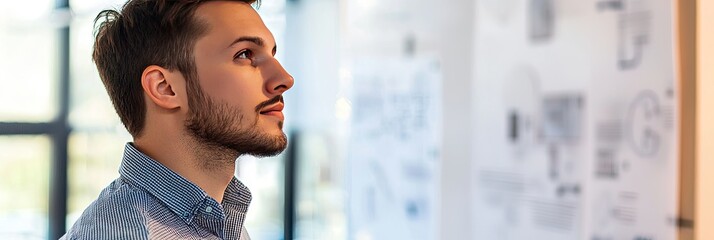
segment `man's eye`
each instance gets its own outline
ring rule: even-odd
[[[248,50],[242,50],[235,54],[234,59],[251,59],[253,56],[252,51]]]

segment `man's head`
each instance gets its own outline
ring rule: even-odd
[[[174,131],[182,131],[206,146],[232,150],[241,153],[261,156],[277,154],[286,147],[286,139],[282,129],[282,94],[293,86],[293,79],[274,58],[276,49],[274,38],[251,5],[256,0],[215,1],[187,0],[130,0],[119,13],[111,10],[100,13],[96,20],[104,20],[98,27],[93,57],[109,95],[121,120],[131,134],[137,139],[147,132],[147,121],[181,121],[181,128]],[[162,116],[154,118],[146,116]]]

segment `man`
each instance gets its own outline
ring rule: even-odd
[[[122,122],[133,137],[133,143],[126,144],[118,179],[111,183],[84,212],[63,239],[249,239],[243,224],[251,197],[249,190],[234,177],[236,158],[241,155],[268,156],[278,154],[286,148],[287,140],[283,131],[282,94],[293,86],[293,79],[274,57],[276,51],[275,40],[251,5],[255,0],[214,1],[200,0],[130,0],[120,11],[104,10],[97,18],[101,23],[98,27],[93,57],[107,91]]]

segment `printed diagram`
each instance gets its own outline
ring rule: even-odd
[[[355,83],[352,92],[352,109],[354,116],[351,120],[350,146],[348,152],[348,190],[352,197],[350,203],[350,235],[356,235],[371,239],[432,239],[437,214],[436,197],[433,192],[437,191],[438,180],[440,109],[440,72],[438,62],[431,59],[377,59],[360,60],[352,69]]]
[[[599,119],[595,126],[595,143],[592,150],[594,160],[592,180],[589,185],[590,191],[595,197],[591,207],[593,225],[590,233],[591,239],[603,240],[614,239],[656,239],[674,239],[663,236],[672,236],[674,226],[669,219],[675,219],[676,213],[671,194],[661,190],[671,186],[671,178],[676,172],[672,143],[673,133],[669,126],[673,124],[674,112],[672,100],[668,98],[668,87],[657,88],[651,85],[645,88],[639,87],[630,89],[627,95],[620,93],[621,97],[615,98],[610,89],[602,88],[602,94],[611,98],[596,98]]]
[[[618,58],[617,62],[619,70],[629,70],[637,68],[642,61],[645,47],[648,43],[651,29],[651,14],[646,0],[604,0],[597,2],[596,7],[598,11],[603,12],[610,11],[617,12],[618,16]]]
[[[582,96],[578,94],[559,94],[557,95],[549,95],[543,99],[544,128],[543,133],[544,137],[554,142],[564,142],[575,141],[579,139],[581,135],[583,108],[585,104]]]
[[[473,102],[474,106],[473,145],[473,239],[501,239],[506,240],[539,239],[637,240],[676,239],[677,228],[678,130],[678,90],[676,60],[673,55],[676,17],[672,11],[677,4],[670,1],[638,0],[604,0],[582,1],[560,0],[477,0],[478,11],[475,32],[476,53]]]
[[[548,95],[543,98],[542,109],[543,116],[542,137],[548,146],[547,151],[547,156],[549,164],[549,176],[551,180],[557,184],[556,195],[560,198],[566,198],[570,195],[575,197],[579,196],[581,191],[579,175],[577,173],[577,166],[576,162],[581,158],[580,151],[583,122],[584,106],[584,98],[579,94],[575,93],[567,94],[562,93]]]
[[[628,128],[627,135],[628,141],[634,152],[645,158],[653,157],[657,154],[661,144],[662,135],[661,130],[663,117],[659,102],[655,93],[651,91],[642,91],[635,99],[629,108],[628,117]]]
[[[502,109],[499,119],[501,128],[492,130],[499,133],[507,147],[503,148],[484,147],[483,151],[498,160],[480,167],[477,178],[482,198],[483,204],[488,207],[489,219],[484,230],[493,239],[572,239],[577,235],[581,211],[582,185],[581,177],[585,99],[582,93],[576,90],[564,92],[543,90],[543,81],[535,68],[528,64],[518,64],[502,76]],[[513,229],[533,231],[528,235]],[[485,146],[492,144],[484,142]]]
[[[516,157],[527,155],[527,151],[535,145],[538,135],[537,129],[540,106],[540,95],[539,84],[536,72],[530,67],[523,66],[515,69],[507,79],[503,94],[507,109],[508,137]]]
[[[659,96],[652,90],[643,90],[636,93],[628,103],[622,102],[623,109],[603,116],[618,116],[614,119],[603,119],[597,122],[595,135],[597,144],[594,153],[595,161],[594,170],[595,176],[601,179],[616,179],[625,172],[630,164],[628,158],[626,158],[628,152],[635,155],[639,159],[660,159],[662,154],[662,148],[666,147],[665,142],[673,124],[674,115],[673,108],[662,104]]]
[[[635,225],[638,218],[637,206],[639,197],[637,193],[624,191],[614,195],[604,190],[593,202],[593,213],[594,220],[593,224],[597,226],[597,233],[593,233],[591,239],[594,240],[607,240],[622,239],[616,237],[617,226],[622,225]]]
[[[529,36],[531,41],[536,42],[541,42],[546,41],[550,39],[554,33],[555,18],[555,14],[553,0],[529,0],[529,10],[528,14],[529,20]]]
[[[619,146],[623,140],[623,125],[622,120],[613,120],[603,121],[597,124],[596,128],[596,137],[597,143],[595,151],[595,176],[601,179],[610,179],[612,180],[617,179],[620,174],[620,155]]]

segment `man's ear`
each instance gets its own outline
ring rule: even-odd
[[[181,107],[181,101],[174,90],[174,86],[172,86],[172,82],[167,79],[170,74],[169,70],[156,65],[152,65],[145,68],[141,77],[141,82],[144,92],[153,103],[162,108],[167,109],[173,109]]]

